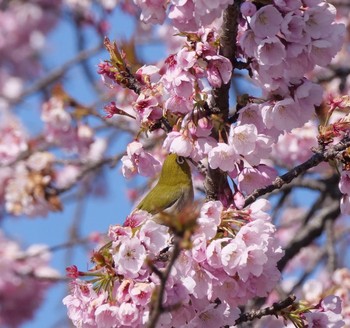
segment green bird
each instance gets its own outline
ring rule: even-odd
[[[156,214],[165,210],[173,212],[177,212],[193,201],[194,195],[190,167],[185,158],[176,154],[169,154],[166,158],[163,164],[159,180],[152,190],[148,193],[136,207],[137,209],[146,211],[152,214]]]

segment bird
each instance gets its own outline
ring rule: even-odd
[[[193,201],[194,195],[191,173],[190,167],[185,158],[174,153],[170,153],[166,157],[161,170],[160,177],[157,183],[141,201],[136,207],[136,209],[146,211],[153,215],[164,211],[174,213],[179,212]]]

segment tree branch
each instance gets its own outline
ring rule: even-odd
[[[274,182],[270,185],[256,190],[245,199],[245,207],[253,203],[256,199],[277,189],[281,189],[282,186],[289,183],[294,179],[304,172],[311,168],[316,166],[322,162],[327,162],[328,160],[336,158],[340,153],[350,146],[350,138],[346,137],[342,141],[326,150],[324,150],[320,147],[314,151],[315,153],[312,157],[303,163],[297,166],[285,174],[276,178]]]
[[[104,158],[99,161],[87,164],[80,172],[74,181],[73,181],[68,185],[62,188],[57,188],[53,189],[53,192],[57,195],[61,194],[71,189],[75,184],[89,173],[94,171],[104,166],[105,165],[114,165],[120,160],[123,155],[122,154],[118,154],[118,155],[106,158]]]
[[[102,44],[90,49],[84,50],[77,54],[77,56],[68,61],[59,67],[53,70],[44,77],[40,79],[35,82],[29,87],[22,92],[16,99],[6,99],[11,105],[15,105],[21,102],[25,98],[38,91],[48,86],[58,80],[65,75],[67,71],[75,65],[83,61],[102,50],[103,47]]]
[[[315,239],[321,235],[324,229],[325,225],[328,220],[335,220],[339,216],[340,212],[340,206],[338,200],[333,200],[331,204],[321,210],[317,216],[306,226],[297,234],[295,238],[288,246],[285,250],[285,254],[278,263],[277,267],[281,272],[286,265],[303,247],[307,246]]]
[[[326,230],[327,238],[326,242],[327,260],[327,268],[329,273],[331,274],[336,270],[337,266],[337,260],[335,248],[334,227],[334,221],[329,219],[326,223]]]
[[[241,323],[249,321],[253,321],[255,319],[259,319],[264,316],[271,315],[278,316],[279,312],[284,309],[292,305],[296,299],[296,295],[291,295],[286,298],[286,299],[281,301],[277,303],[273,303],[273,305],[269,307],[259,310],[254,310],[247,313],[245,313],[241,314],[239,318],[235,321],[235,325],[237,325]]]
[[[240,1],[235,1],[234,5],[229,5],[224,14],[222,29],[220,37],[220,42],[221,46],[220,50],[220,54],[228,58],[234,66],[236,56],[236,42],[238,27],[238,21],[240,10]],[[219,169],[212,169],[208,166],[208,170],[204,184],[206,195],[206,200],[216,200],[220,198],[230,189],[228,185],[227,178]],[[223,122],[227,122],[229,114],[229,98],[230,82],[218,88],[213,89],[213,95],[212,102],[209,104],[210,112],[214,114],[219,114]]]
[[[166,284],[170,274],[173,266],[181,251],[181,247],[180,246],[181,242],[181,238],[178,236],[174,236],[173,239],[174,243],[173,250],[169,259],[169,262],[164,272],[157,269],[154,265],[150,264],[153,271],[158,277],[160,280],[160,285],[154,294],[155,298],[153,302],[153,306],[150,313],[150,317],[149,321],[147,325],[148,328],[155,328],[159,319],[161,314],[168,311],[163,305],[163,302]]]

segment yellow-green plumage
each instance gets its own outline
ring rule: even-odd
[[[176,211],[180,210],[193,201],[193,188],[190,167],[184,158],[175,154],[169,154],[164,161],[159,180],[155,186],[143,199],[135,208],[146,211],[152,214],[158,213],[170,208],[170,207]]]

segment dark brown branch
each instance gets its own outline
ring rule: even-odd
[[[321,235],[324,229],[325,225],[328,220],[335,220],[339,216],[340,212],[340,208],[339,201],[334,199],[331,204],[319,211],[318,215],[312,219],[307,226],[303,227],[299,232],[294,239],[288,246],[285,250],[285,253],[281,260],[278,263],[278,268],[281,272],[286,265],[302,248],[311,244],[315,239]]]
[[[302,176],[299,176],[293,180],[287,185],[285,185],[280,189],[284,191],[288,190],[292,190],[295,188],[301,188],[308,189],[321,192],[321,193],[326,191],[327,187],[327,181],[323,180],[316,180]]]
[[[292,288],[291,287],[290,293],[292,293],[296,292],[298,288],[302,286],[309,277],[314,273],[316,268],[318,268],[317,265],[323,262],[320,261],[323,261],[325,257],[325,254],[322,254],[316,258],[313,263],[315,264],[310,268],[307,270],[305,270],[301,277],[299,279]]]
[[[310,268],[308,268],[290,290],[290,291],[285,294],[291,294],[297,292],[297,289],[303,285],[303,284],[309,276],[313,274],[313,273],[317,267],[317,264],[319,264],[323,262],[327,259],[328,254],[327,250],[327,246],[322,249],[322,252],[316,255],[312,258],[312,263],[307,266]],[[347,239],[348,235],[349,235],[350,229],[346,229],[340,233],[336,234],[334,237],[334,243],[338,243],[342,241]]]
[[[233,66],[236,62],[236,41],[238,29],[238,25],[240,12],[240,6],[243,1],[236,1],[233,5],[228,6],[224,13],[223,20],[222,32],[220,37],[221,49],[221,54],[230,60]]]
[[[276,194],[283,191],[282,197],[278,201],[274,209],[272,216],[274,219],[273,221],[274,223],[280,209],[281,210],[287,196],[296,188],[303,188],[311,190],[320,192],[318,199],[313,204],[309,211],[302,220],[305,225],[315,213],[319,209],[321,208],[324,200],[327,194],[326,192],[331,183],[333,188],[334,185],[333,180],[337,179],[336,183],[338,183],[338,175],[332,177],[324,180],[315,180],[308,178],[306,178],[302,175],[292,180],[288,185],[284,185],[280,190],[276,190],[271,193]]]
[[[273,303],[273,305],[269,307],[259,310],[254,310],[247,313],[245,313],[241,314],[239,318],[235,321],[235,325],[237,325],[241,323],[249,321],[253,321],[255,319],[259,319],[264,316],[271,315],[278,316],[280,311],[285,309],[293,304],[296,299],[296,295],[291,295],[286,298],[286,299],[281,301],[277,303]]]
[[[155,328],[159,319],[161,314],[165,312],[169,311],[169,309],[164,307],[163,304],[164,295],[165,291],[166,283],[169,277],[171,271],[179,255],[180,255],[181,249],[180,245],[182,240],[180,236],[174,236],[173,241],[174,245],[173,246],[173,250],[170,256],[168,264],[164,272],[159,270],[151,264],[150,264],[153,271],[158,277],[160,279],[160,283],[159,287],[155,290],[155,297],[151,311],[149,321],[147,325],[148,328]]]
[[[238,27],[238,21],[240,10],[240,1],[236,1],[233,5],[228,6],[224,13],[222,29],[220,37],[220,42],[221,46],[220,50],[220,54],[228,58],[234,66],[236,56],[236,42]],[[228,185],[227,178],[219,169],[211,169],[209,167],[204,184],[206,193],[206,200],[216,200],[230,189]],[[209,104],[210,112],[214,114],[219,114],[223,122],[228,122],[229,110],[229,97],[230,83],[229,83],[213,90],[213,101]],[[218,138],[217,134],[212,137]]]
[[[220,50],[220,54],[224,56],[230,60],[234,67],[236,60],[236,42],[238,27],[238,22],[240,10],[240,1],[236,1],[233,5],[228,6],[224,13],[223,20],[222,31],[220,37],[220,42],[221,46]],[[221,115],[224,122],[226,122],[228,117],[229,111],[229,95],[230,83],[220,86],[220,88],[213,89],[213,101],[210,105],[210,109],[212,113],[216,113]]]
[[[276,222],[278,215],[279,211],[282,210],[283,206],[287,200],[288,200],[290,195],[292,192],[292,188],[288,189],[282,190],[282,194],[277,203],[275,207],[274,205],[273,211],[271,215],[272,219],[272,222]]]
[[[317,80],[318,83],[321,83],[328,82],[335,78],[346,78],[350,73],[350,68],[346,67],[336,67],[331,65],[326,68],[330,69],[332,72],[333,73],[327,76],[319,77]]]
[[[326,230],[327,238],[326,242],[327,260],[327,268],[330,274],[331,274],[336,270],[337,266],[337,261],[335,248],[334,227],[334,221],[329,219],[326,223]]]
[[[302,220],[303,224],[303,226],[306,226],[308,223],[313,217],[317,211],[321,208],[322,208],[322,204],[323,204],[327,194],[325,193],[320,193],[319,196],[315,202],[313,203],[311,207]]]
[[[218,200],[220,195],[222,195],[221,196],[225,194],[225,190],[229,192],[230,188],[228,184],[226,174],[222,173],[219,169],[213,169],[208,166],[207,173],[205,177],[204,186],[206,197],[206,201],[217,200]]]
[[[285,185],[289,183],[294,179],[311,168],[316,166],[322,162],[327,162],[328,160],[336,158],[340,153],[350,146],[350,138],[344,138],[341,142],[333,146],[326,150],[324,150],[320,147],[314,151],[315,153],[312,157],[303,163],[297,166],[285,174],[276,178],[274,182],[270,185],[266,187],[262,188],[256,190],[246,198],[245,202],[245,206],[252,204],[256,199],[277,189],[281,189]]]

